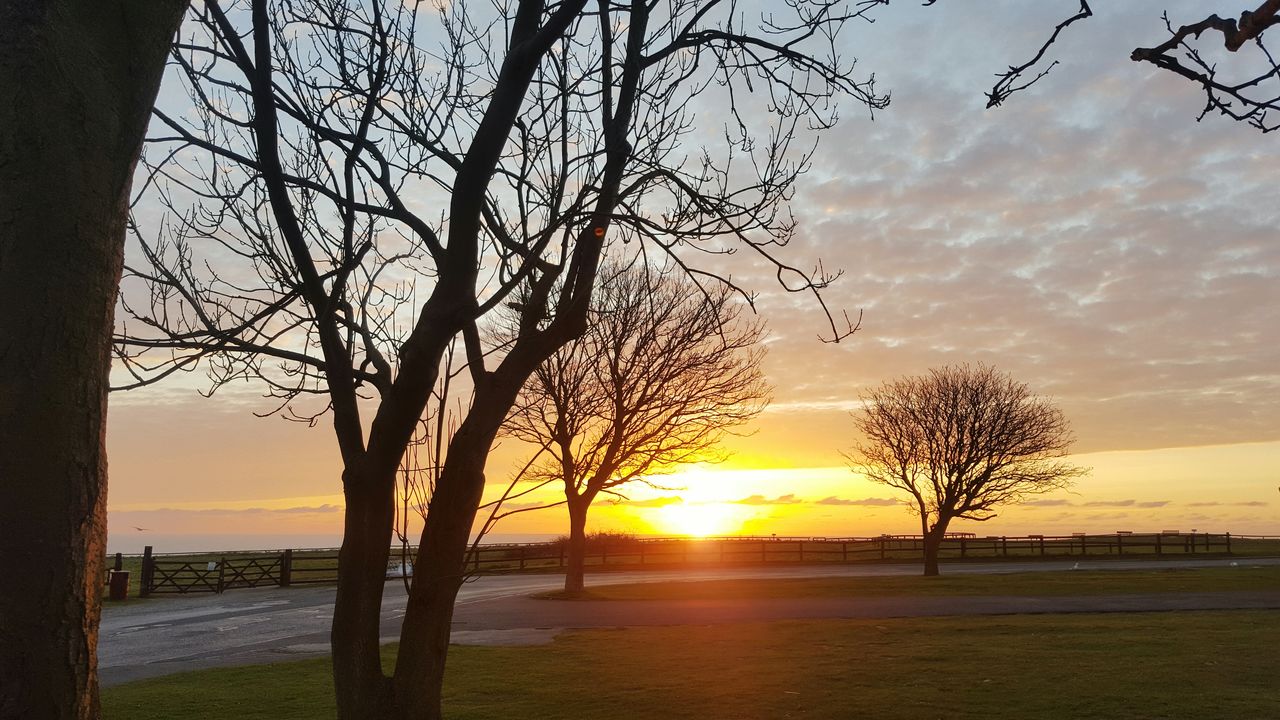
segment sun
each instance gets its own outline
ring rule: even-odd
[[[681,535],[700,537],[731,534],[740,531],[743,520],[739,509],[727,503],[706,503],[674,504],[660,508],[657,513],[657,528],[660,532]]]

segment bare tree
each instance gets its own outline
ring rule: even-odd
[[[570,520],[565,592],[578,595],[584,590],[585,527],[590,505],[602,494],[618,496],[620,486],[650,478],[682,463],[703,459],[728,429],[747,423],[765,408],[768,392],[761,369],[763,325],[743,317],[743,304],[724,286],[705,295],[697,286],[666,271],[652,270],[641,263],[630,267],[605,265],[585,335],[565,346],[537,368],[525,386],[505,428],[509,434],[543,448],[544,460],[530,466],[523,479],[540,484],[562,484]]]
[[[1199,118],[1215,113],[1246,123],[1266,133],[1280,128],[1271,115],[1280,108],[1280,66],[1265,45],[1264,31],[1280,23],[1280,0],[1261,0],[1255,9],[1242,9],[1237,19],[1213,14],[1177,27],[1165,12],[1163,21],[1169,37],[1158,45],[1133,49],[1130,58],[1136,62],[1146,62],[1190,80],[1205,93],[1205,104]],[[1078,11],[1057,24],[1047,39],[1030,59],[997,74],[997,81],[987,95],[987,108],[999,106],[1016,92],[1026,89],[1043,78],[1058,64],[1057,60],[1045,62],[1046,55],[1068,27],[1094,16],[1088,0],[1079,0]],[[1247,58],[1231,58],[1226,71],[1219,69],[1227,58],[1250,46],[1257,50]],[[1221,43],[1197,42],[1206,32]],[[938,0],[927,0],[926,5],[933,5]]]
[[[162,199],[170,207],[162,222],[136,226],[141,260],[128,267],[127,322],[119,357],[141,385],[197,366],[210,374],[214,388],[246,378],[264,382],[285,415],[310,421],[329,414],[341,454],[346,505],[332,645],[340,717],[438,718],[450,622],[491,445],[526,378],[549,356],[583,330],[605,238],[640,242],[706,284],[705,254],[745,249],[773,268],[786,289],[816,295],[832,276],[793,268],[780,253],[795,229],[786,205],[813,149],[795,138],[832,126],[841,95],[877,109],[887,102],[835,52],[836,34],[878,1],[795,0],[751,26],[731,0],[699,2],[498,2],[484,19],[466,2],[439,5],[432,30],[419,31],[419,7],[397,2],[207,2],[193,9],[170,62],[195,109],[157,109],[144,196]],[[397,472],[431,397],[439,391],[445,354],[459,339],[471,399],[438,458],[393,677],[383,676],[378,649],[379,613],[395,515]],[[513,338],[494,345],[479,331],[481,320],[508,302],[516,288],[528,288]],[[711,94],[723,109],[721,128],[697,127],[698,104]],[[833,318],[833,340],[854,328]]]
[[[1270,116],[1280,107],[1280,67],[1264,43],[1264,31],[1280,22],[1280,0],[1264,0],[1253,11],[1243,10],[1238,20],[1210,15],[1198,21],[1175,28],[1167,13],[1163,18],[1170,37],[1156,46],[1135,49],[1130,57],[1135,61],[1148,62],[1192,81],[1203,89],[1207,101],[1199,117],[1216,112],[1238,121],[1246,122],[1265,133],[1280,127]],[[1193,42],[1206,32],[1221,39],[1222,49],[1234,54],[1251,44],[1257,51],[1252,59],[1235,62],[1236,76],[1224,78],[1219,75],[1219,59],[1211,43],[1199,47]]]
[[[146,2],[6,0],[0,4],[0,264],[0,468],[0,553],[7,578],[0,587],[0,718],[99,718],[96,654],[106,535],[107,470],[105,444],[110,337],[123,252],[130,184],[167,51],[186,5],[183,1]]]
[[[938,575],[938,550],[952,519],[985,521],[996,517],[995,508],[1063,487],[1088,470],[1063,461],[1073,437],[1063,413],[1046,400],[1032,395],[1027,386],[987,366],[961,365],[932,370],[928,375],[891,380],[862,398],[867,408],[854,419],[864,439],[850,456],[854,469],[873,481],[909,493],[912,509],[920,518],[924,547],[924,575]]]

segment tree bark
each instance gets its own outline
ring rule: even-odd
[[[466,552],[475,515],[483,493],[485,460],[496,429],[484,432],[464,422],[451,444],[447,462],[432,497],[415,565],[413,583],[407,604],[394,680],[399,719],[406,720],[439,720],[442,716],[442,689],[455,599],[464,577]]]
[[[940,575],[939,564],[939,553],[942,540],[945,536],[947,522],[939,520],[932,528],[925,532],[923,539],[924,549],[924,576],[936,576]]]
[[[0,589],[0,718],[98,718],[96,651],[106,534],[106,476],[105,430],[114,305],[122,266],[129,187],[168,48],[187,4],[176,0],[97,2],[6,0],[0,6],[0,153],[0,337],[0,552],[7,578]]]
[[[394,477],[378,478],[361,476],[360,468],[349,468],[344,475],[345,501],[344,534],[339,556],[339,581],[336,594],[331,639],[335,693],[340,718],[370,718],[393,717],[395,703],[392,684],[382,671],[380,659],[380,628],[381,608],[394,519],[394,493],[386,489],[387,483],[394,484]]]
[[[591,501],[582,495],[569,500],[567,504],[570,517],[570,530],[564,591],[567,595],[576,596],[583,594],[585,587],[584,575],[585,571],[586,537],[585,529],[587,514]]]
[[[492,374],[489,381],[477,386],[470,412],[454,434],[443,469],[431,499],[415,564],[413,583],[407,602],[395,673],[393,678],[397,720],[439,720],[443,717],[441,702],[454,603],[465,574],[466,551],[485,486],[484,468],[496,434],[523,381],[548,352],[537,349]]]

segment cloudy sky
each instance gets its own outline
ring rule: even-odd
[[[875,24],[849,28],[844,46],[894,99],[874,120],[851,105],[828,135],[793,204],[802,230],[788,257],[845,270],[826,297],[830,305],[865,314],[862,331],[839,345],[821,344],[822,317],[812,302],[779,292],[761,279],[759,309],[771,328],[767,369],[776,400],[746,438],[729,441],[730,460],[667,480],[670,490],[637,489],[630,502],[600,508],[596,526],[662,533],[680,531],[845,535],[908,532],[916,527],[893,493],[852,476],[839,452],[855,442],[849,417],[861,392],[889,378],[957,362],[990,362],[1056,400],[1075,426],[1078,460],[1094,470],[1073,489],[1007,511],[978,531],[1002,533],[1173,529],[1280,534],[1280,211],[1269,190],[1277,165],[1274,137],[1215,117],[1196,122],[1203,100],[1190,83],[1127,59],[1134,46],[1159,43],[1165,7],[1176,22],[1197,19],[1210,9],[1238,13],[1233,3],[1095,2],[1097,17],[1072,27],[1051,53],[1062,61],[1045,80],[995,111],[983,108],[994,71],[1030,56],[1051,27],[1077,7],[1066,2],[943,4],[928,8],[910,2],[886,9]],[[109,427],[111,542],[119,547],[150,533],[335,534],[341,525],[339,469],[330,431],[251,415],[272,408],[254,386],[233,387],[209,400],[177,384],[113,395]],[[498,533],[561,533],[564,515],[554,510],[513,517]],[[496,451],[488,472],[496,488],[520,457],[510,442]]]

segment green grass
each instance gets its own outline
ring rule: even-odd
[[[1232,554],[1246,556],[1280,556],[1280,539],[1234,539],[1232,543]]]
[[[1280,672],[1280,613],[1273,611],[1210,612],[775,622],[695,627],[576,631],[547,646],[508,648],[452,647],[446,690],[446,716],[458,720],[501,718],[678,720],[687,719],[875,719],[1172,718],[1280,718],[1275,679]],[[277,665],[198,672],[103,690],[104,717],[108,720],[239,718],[246,720],[331,718],[334,714],[328,660],[311,660]]]
[[[692,599],[889,596],[904,595],[952,596],[959,595],[1046,595],[1051,596],[1149,593],[1280,590],[1280,566],[1140,570],[1037,572],[989,574],[953,574],[927,578],[920,576],[801,578],[789,579],[757,579],[603,585],[592,588],[584,599],[623,600],[685,600]],[[553,592],[538,596],[549,599],[561,599],[563,593]]]

